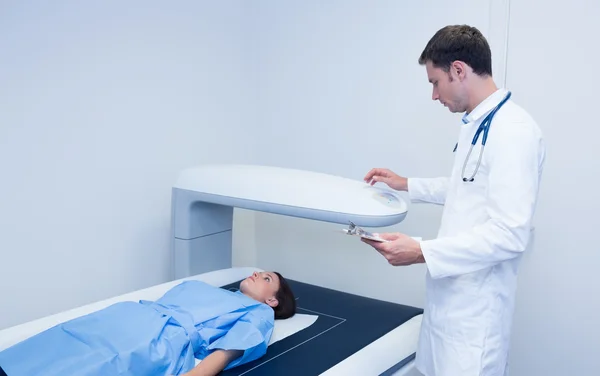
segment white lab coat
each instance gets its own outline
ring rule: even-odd
[[[510,100],[497,112],[491,125],[481,165],[473,183],[462,182],[462,167],[476,130],[486,114],[503,99],[507,91],[500,89],[490,96],[468,115],[463,118],[452,172],[449,178],[408,178],[408,190],[411,201],[443,204],[444,208],[440,230],[436,239],[421,241],[421,247],[427,265],[426,288],[426,304],[416,359],[417,368],[426,376],[503,376],[507,367],[508,352],[519,261],[530,240],[532,223],[545,156],[545,149],[541,131],[533,119],[521,108]],[[474,170],[480,151],[482,134],[472,152],[464,174],[468,179]],[[453,152],[450,144],[448,153]]]

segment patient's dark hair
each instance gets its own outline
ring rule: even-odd
[[[292,317],[296,312],[296,302],[295,297],[288,283],[284,277],[278,272],[273,272],[278,276],[280,283],[280,287],[276,294],[276,297],[278,301],[278,305],[274,307],[275,319],[286,319]]]

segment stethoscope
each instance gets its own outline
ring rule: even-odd
[[[461,175],[463,182],[473,182],[480,165],[484,148],[486,143],[489,129],[493,118],[495,114],[502,106],[511,96],[511,92],[509,91],[502,101],[486,116],[479,126],[475,134],[473,139],[468,153],[464,161]],[[464,177],[466,166],[474,146],[478,142],[479,135],[483,132],[482,146],[479,154],[479,158],[474,172],[468,180],[465,176]],[[457,149],[458,143],[454,146],[454,153]]]

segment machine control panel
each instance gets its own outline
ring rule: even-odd
[[[389,207],[397,208],[401,208],[404,204],[396,195],[390,192],[375,192],[374,195],[375,200]]]

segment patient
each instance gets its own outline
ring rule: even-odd
[[[149,375],[183,375],[188,376],[215,375],[225,369],[229,369],[262,357],[265,353],[274,327],[274,320],[292,317],[296,310],[295,298],[285,279],[277,272],[256,272],[241,282],[239,291],[230,291],[198,281],[185,281],[172,288],[156,301],[120,302],[98,311],[60,324],[27,339],[5,350],[0,352],[0,375],[16,376],[23,375]],[[202,361],[194,367],[196,358]]]

